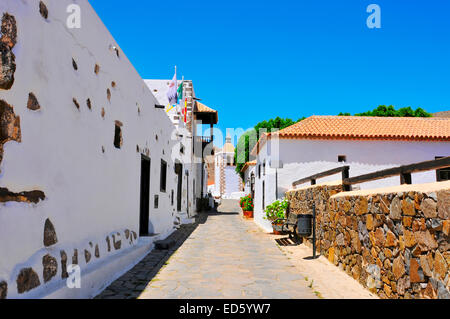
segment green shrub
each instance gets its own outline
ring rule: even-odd
[[[274,221],[277,219],[285,219],[286,217],[286,212],[288,208],[289,203],[286,199],[282,201],[278,200],[267,206],[265,210],[266,214],[265,220],[266,219],[270,221]]]
[[[241,208],[242,206],[243,211],[252,211],[254,210],[254,206],[253,199],[250,194],[248,196],[241,198],[240,203]]]

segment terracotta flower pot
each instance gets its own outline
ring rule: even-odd
[[[283,224],[272,224],[273,232],[274,235],[283,235],[286,234],[282,231],[281,231]]]
[[[254,215],[253,216],[253,211],[243,211],[243,214],[245,218],[249,219],[253,219]]]

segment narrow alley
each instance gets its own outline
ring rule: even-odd
[[[305,279],[277,246],[274,240],[259,230],[255,224],[246,222],[240,217],[238,202],[230,200],[224,200],[218,211],[203,215],[194,231],[189,235],[190,229],[182,230],[188,238],[182,244],[178,243],[178,249],[170,251],[155,250],[133,269],[115,282],[96,298],[107,298],[172,299],[185,298],[190,299],[221,298],[251,299],[255,298],[290,299],[318,298]]]

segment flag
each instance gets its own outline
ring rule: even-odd
[[[185,100],[184,116],[184,123],[187,123],[187,97]]]
[[[179,86],[177,92],[177,104],[179,104],[181,99],[183,98],[183,81]]]
[[[169,102],[171,105],[177,104],[178,97],[177,96],[177,75],[175,71],[175,74],[172,80],[169,85],[169,89],[167,95]]]

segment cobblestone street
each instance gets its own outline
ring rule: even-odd
[[[213,298],[258,298],[285,299],[318,298],[305,279],[277,246],[273,238],[262,232],[254,223],[243,220],[238,212],[239,208],[234,201],[226,201],[216,212],[201,214],[196,224],[184,226],[171,237],[178,242],[170,251],[153,250],[146,258],[130,271],[116,281],[97,298],[175,299],[180,298],[194,299]]]

